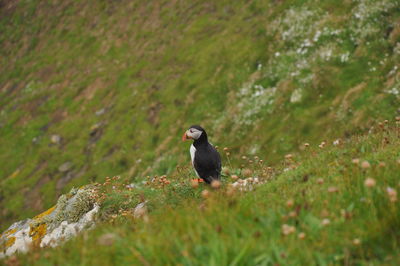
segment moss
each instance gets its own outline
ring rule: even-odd
[[[76,194],[70,200],[63,213],[64,219],[70,223],[73,222],[77,222],[81,217],[84,214],[93,208],[94,200],[92,197],[92,190],[85,188],[86,189],[82,189],[78,190]]]
[[[46,216],[44,220],[47,224],[51,224],[52,229],[53,228],[57,226],[64,220],[62,220],[63,212],[64,210],[67,205],[68,201],[68,199],[67,195],[64,195],[60,196],[57,202],[56,207],[54,211],[54,216],[50,217]]]
[[[42,223],[46,223],[49,230],[51,230],[58,226],[61,222],[66,221],[69,223],[76,222],[87,212],[93,208],[94,200],[92,196],[93,192],[90,186],[85,186],[84,188],[78,189],[74,188],[67,194],[62,195],[58,200],[56,206],[55,206],[42,214],[38,215],[35,219],[34,226],[37,226]]]

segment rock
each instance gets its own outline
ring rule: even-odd
[[[95,112],[96,115],[99,116],[105,113],[105,108],[103,108]]]
[[[67,162],[63,163],[63,164],[59,166],[58,170],[61,172],[67,172],[72,167],[72,163],[70,162]]]
[[[90,138],[90,143],[94,143],[98,141],[101,137],[102,136],[103,128],[102,129],[103,124],[104,123],[100,122],[95,124],[90,128],[90,134],[89,132]]]
[[[139,218],[144,216],[148,213],[147,212],[146,202],[141,202],[143,203],[138,204],[135,208],[133,212],[134,218]]]
[[[50,139],[53,144],[59,144],[61,141],[61,136],[57,135],[51,135]]]
[[[30,230],[30,224],[31,220],[27,219],[13,224],[1,235],[0,240],[0,247],[4,247],[4,251],[0,250],[0,258],[4,258],[6,256],[10,256],[16,252],[20,252],[24,253],[27,252],[29,247],[32,243],[32,239],[29,234]]]
[[[255,178],[250,177],[249,178],[243,179],[238,179],[236,182],[232,183],[232,187],[239,190],[240,191],[252,191],[255,187],[260,185],[264,183],[265,182],[260,181],[258,177],[253,177]]]
[[[50,246],[54,247],[71,238],[81,231],[92,228],[95,224],[95,214],[99,211],[99,207],[94,198],[95,191],[92,186],[87,186],[80,189],[73,189],[67,194],[61,196],[55,206],[40,214],[31,219],[24,220],[13,224],[0,236],[0,258],[14,254],[16,252],[27,252],[31,246],[39,247]]]
[[[97,214],[100,210],[100,206],[96,200],[99,196],[96,191],[96,187],[92,185],[88,185],[78,189],[73,189],[68,193],[60,196],[55,206],[40,214],[31,219],[27,219],[13,224],[4,232],[0,236],[0,259],[18,252],[26,253],[31,247],[44,247],[48,246],[55,247],[61,244],[75,236],[81,232],[95,227]],[[147,216],[147,201],[137,205],[133,211],[134,218],[143,218],[146,222]],[[98,243],[102,245],[112,245],[116,237],[114,234],[105,234],[98,239]]]
[[[90,131],[90,135],[94,135],[96,132],[97,131],[101,128],[102,124],[103,123],[97,123],[93,125],[92,125],[90,129],[91,133]]]
[[[73,222],[69,223],[68,221],[62,221],[60,225],[55,228],[49,233],[46,234],[41,241],[40,246],[41,247],[49,246],[53,247],[57,246],[61,243],[75,236],[80,232],[85,229],[90,229],[95,225],[94,220],[94,216],[99,210],[99,206],[95,205],[91,210],[83,215],[77,222]]]

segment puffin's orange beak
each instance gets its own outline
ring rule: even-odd
[[[187,140],[192,138],[189,136],[187,136],[186,131],[182,137],[182,141],[186,141]]]

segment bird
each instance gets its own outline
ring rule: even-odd
[[[192,139],[193,141],[190,147],[190,153],[192,165],[194,169],[196,174],[200,178],[199,182],[200,181],[204,180],[207,184],[211,184],[213,180],[219,180],[221,173],[221,159],[220,155],[213,145],[208,142],[208,137],[205,129],[200,126],[196,125],[192,125],[183,135],[182,140],[184,141]]]

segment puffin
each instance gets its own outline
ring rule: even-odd
[[[194,140],[190,147],[190,153],[192,165],[194,169],[196,174],[199,178],[200,183],[202,180],[208,184],[211,184],[212,181],[220,179],[221,169],[221,159],[220,155],[216,149],[208,141],[208,137],[205,129],[197,125],[193,125],[183,134],[182,141],[190,140]]]

